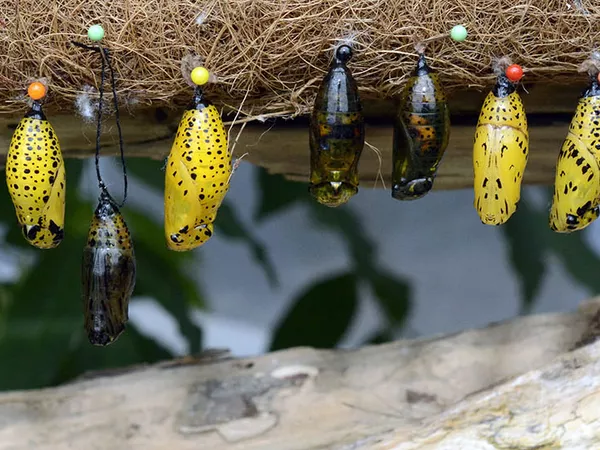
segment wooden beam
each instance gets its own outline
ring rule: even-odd
[[[524,179],[527,184],[553,184],[557,155],[568,128],[569,121],[582,86],[561,89],[533,86],[528,94],[523,94],[530,120],[530,157]],[[282,174],[294,180],[307,181],[309,167],[308,131],[306,117],[293,120],[277,120],[262,124],[256,121],[246,125],[235,148],[235,155],[248,154],[246,160],[266,168],[271,172]],[[458,189],[472,186],[472,141],[479,108],[487,92],[463,91],[451,97],[450,102],[453,113],[450,143],[440,169],[434,189]],[[159,109],[147,109],[122,117],[127,156],[134,157],[166,158],[182,111]],[[374,186],[379,170],[389,189],[391,173],[392,116],[395,110],[392,101],[369,102],[365,107],[367,118],[366,140],[380,151],[381,163],[375,152],[366,145],[359,168],[363,186]],[[49,116],[58,136],[65,157],[87,158],[93,154],[95,138],[95,126],[91,123],[84,123],[80,118],[67,115]],[[0,116],[0,163],[5,156],[14,129],[20,117]],[[111,120],[107,120],[102,139],[103,155],[117,155],[116,128]],[[234,127],[230,132],[231,142],[237,135],[239,127]]]
[[[0,393],[0,450],[96,448],[160,449],[263,450],[353,449],[508,448],[597,448],[600,444],[600,343],[572,349],[596,337],[600,300],[595,300],[576,312],[525,317],[479,329],[436,338],[402,341],[350,351],[321,350],[298,348],[247,359],[221,359],[214,353],[200,359],[176,361],[114,373],[100,374],[59,387],[21,392]]]

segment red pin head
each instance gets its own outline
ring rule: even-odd
[[[511,64],[513,65],[508,66],[505,72],[506,77],[512,82],[514,83],[519,82],[523,75],[523,70],[520,65],[515,64]]]

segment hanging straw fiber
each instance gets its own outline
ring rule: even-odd
[[[78,93],[87,85],[98,86],[99,80],[97,56],[70,45],[71,39],[87,43],[86,30],[91,24],[101,24],[107,32],[103,44],[111,50],[117,75],[120,102],[131,109],[147,106],[181,106],[189,100],[190,91],[181,74],[181,59],[192,53],[200,56],[219,81],[207,88],[211,99],[218,105],[239,106],[245,96],[244,113],[249,115],[290,116],[307,113],[331,58],[333,47],[342,39],[349,38],[354,42],[355,56],[350,64],[364,99],[391,97],[399,93],[416,60],[414,46],[418,41],[449,32],[453,25],[462,24],[470,31],[466,42],[456,43],[448,37],[429,42],[427,48],[430,64],[439,72],[447,89],[489,87],[492,83],[491,63],[494,58],[507,56],[524,67],[526,82],[580,83],[585,77],[576,71],[600,40],[600,3],[569,0],[455,0],[451,1],[397,0],[223,0],[211,1],[171,0],[0,0],[0,113],[20,113],[26,108],[23,95],[29,80],[48,77],[49,89],[46,110],[72,111]]]

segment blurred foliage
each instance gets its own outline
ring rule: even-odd
[[[308,209],[311,218],[316,226],[339,234],[346,245],[352,266],[351,271],[344,276],[332,275],[328,280],[319,280],[315,284],[292,300],[292,305],[277,327],[270,348],[275,349],[303,345],[312,345],[318,347],[332,347],[340,342],[346,333],[354,318],[354,313],[357,309],[357,287],[364,283],[370,289],[385,314],[388,323],[375,333],[379,336],[392,336],[394,330],[401,326],[410,311],[410,285],[406,280],[396,277],[380,267],[377,257],[378,247],[364,230],[358,218],[348,204],[335,208],[323,206],[310,197],[306,184],[288,181],[282,176],[269,174],[264,170],[257,170],[257,175],[261,196],[255,215],[256,219],[261,221],[294,205],[300,205]],[[335,324],[336,335],[334,339],[328,326],[320,326],[323,323]],[[326,323],[323,318],[331,318],[337,315],[336,320],[330,319]],[[317,293],[321,300],[316,302]]]
[[[80,289],[81,257],[95,203],[80,197],[81,161],[67,160],[68,183],[65,239],[56,250],[38,251],[25,243],[14,217],[14,210],[4,182],[0,183],[0,211],[8,232],[0,251],[18,256],[17,263],[23,270],[16,282],[0,284],[0,360],[10,362],[10,370],[0,370],[0,390],[30,388],[54,385],[76,377],[87,371],[114,368],[166,359],[172,356],[162,345],[143,335],[130,322],[125,333],[113,344],[105,348],[90,346],[84,333]],[[305,183],[290,182],[278,175],[269,175],[265,170],[256,170],[257,202],[252,221],[244,220],[228,198],[220,208],[215,226],[220,237],[245,246],[273,289],[278,289],[278,273],[262,237],[254,231],[256,226],[294,208],[304,208],[314,227],[340,236],[351,264],[341,270],[324,274],[309,285],[301,287],[291,300],[288,309],[276,324],[270,345],[271,350],[305,345],[328,349],[339,345],[351,330],[364,299],[361,294],[368,291],[385,319],[383,325],[364,339],[365,345],[391,341],[402,328],[411,311],[412,288],[409,281],[395,274],[379,262],[379,247],[362,225],[351,204],[335,208],[324,207],[311,199]],[[137,280],[134,295],[152,297],[176,319],[192,354],[202,350],[202,332],[189,316],[190,308],[205,308],[208,302],[202,291],[198,273],[189,269],[203,263],[202,252],[171,252],[164,244],[162,221],[151,218],[130,201],[122,211],[132,232],[137,262]],[[550,231],[547,224],[547,208],[536,207],[524,196],[515,215],[501,229],[506,241],[509,260],[519,282],[523,314],[531,310],[548,270],[548,257],[554,255],[574,278],[593,292],[600,291],[600,279],[597,275],[600,260],[584,241],[585,233],[562,235]],[[162,194],[164,181],[163,162],[146,159],[131,159],[128,163],[129,172],[140,182]]]
[[[330,348],[336,345],[351,323],[358,306],[357,283],[358,279],[354,273],[346,273],[323,280],[319,280],[296,298],[290,310],[278,326],[273,337],[272,350],[282,349],[300,345],[306,345],[321,348]]]
[[[509,257],[513,268],[518,278],[521,289],[521,312],[528,312],[532,306],[534,299],[538,292],[546,269],[544,238],[539,229],[541,224],[536,223],[537,217],[527,202],[526,198],[523,198],[518,207],[517,213],[505,224],[503,228],[509,251]]]
[[[529,312],[536,294],[539,289],[548,269],[548,256],[554,255],[573,279],[585,286],[593,293],[600,293],[600,278],[598,274],[600,267],[600,258],[585,241],[586,230],[567,234],[553,232],[549,227],[548,220],[548,207],[535,208],[525,196],[520,202],[517,211],[502,229],[506,238],[508,246],[513,269],[520,280],[522,312]],[[546,205],[550,203],[552,196],[552,189],[548,188],[545,192]]]
[[[169,353],[153,341],[139,334],[129,325],[126,332],[111,346],[104,348],[95,348],[88,343],[83,327],[80,279],[82,254],[95,204],[80,197],[79,191],[82,163],[76,160],[67,160],[67,195],[65,230],[65,238],[58,248],[45,251],[36,250],[24,240],[14,218],[14,210],[4,182],[0,183],[0,209],[8,213],[4,216],[9,230],[2,251],[9,246],[35,256],[34,264],[27,266],[17,283],[3,285],[4,305],[0,333],[0,361],[11,361],[11,370],[0,370],[0,389],[10,389],[40,387],[62,382],[85,371],[118,367],[129,364],[157,361],[170,357]],[[186,313],[189,304],[202,305],[203,301],[192,281],[183,275],[180,269],[185,260],[155,244],[157,236],[162,236],[162,226],[128,206],[122,211],[133,235],[137,264],[136,295],[151,295],[180,320],[181,330],[198,351],[200,344],[200,330],[191,323]],[[170,283],[162,282],[166,277]]]

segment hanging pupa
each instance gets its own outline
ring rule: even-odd
[[[392,182],[392,197],[399,200],[412,200],[421,198],[432,189],[437,170],[448,144],[450,132],[450,117],[445,93],[437,75],[430,70],[423,53],[420,53],[414,74],[407,83],[400,98],[394,125]]]
[[[334,208],[345,203],[358,192],[359,181],[358,164],[364,145],[364,119],[357,86],[346,64],[352,58],[352,49],[347,45],[341,45],[336,50],[334,59],[318,91],[310,120],[309,140],[310,146],[310,180],[309,193],[320,203]]]
[[[229,188],[229,183],[232,172],[232,158],[227,145],[227,134],[217,108],[207,99],[201,87],[209,80],[209,73],[204,67],[197,67],[192,71],[191,78],[196,85],[192,102],[182,116],[166,165],[164,206],[165,218],[165,232],[168,248],[175,251],[186,251],[191,250],[205,243],[213,235],[213,224],[220,206]]]
[[[585,228],[599,216],[600,188],[600,88],[597,76],[593,75],[590,81],[590,85],[579,100],[575,113],[571,121],[568,132],[558,156],[555,179],[552,205],[549,217],[549,224],[551,229],[557,232],[566,233]]]
[[[119,210],[126,203],[128,186],[123,142],[115,83],[115,78],[108,50],[100,46],[89,46],[74,42],[79,47],[100,53],[102,66],[97,115],[95,162],[96,172],[100,193],[98,205],[94,213],[88,234],[87,244],[84,248],[82,264],[82,298],[84,313],[84,326],[91,344],[99,346],[105,346],[115,341],[124,330],[128,317],[128,305],[135,286],[136,266],[132,240],[124,219]],[[107,65],[110,73],[115,116],[119,138],[119,144],[124,182],[123,200],[119,205],[109,193],[100,173],[99,160],[105,74]]]
[[[31,107],[14,131],[7,156],[6,169],[6,183],[25,239],[32,245],[41,249],[50,249],[59,245],[64,236],[65,191],[66,182],[65,168],[57,136],[53,128],[44,115],[40,100],[45,96],[46,88],[41,82],[33,82],[28,89],[28,93],[33,102]]]
[[[529,144],[527,121],[522,101],[516,90],[515,83],[522,77],[522,71],[519,66],[511,65],[506,71],[498,76],[496,84],[485,100],[481,110],[475,134],[473,152],[474,184],[474,206],[482,222],[489,225],[499,225],[505,223],[515,211],[520,198],[521,184],[527,161]]]
[[[135,286],[136,265],[132,240],[124,219],[112,198],[103,190],[100,195],[99,202],[93,216],[83,256],[82,275],[84,298],[84,322],[89,341],[94,345],[104,346],[110,344],[124,331],[128,316],[128,305]]]

